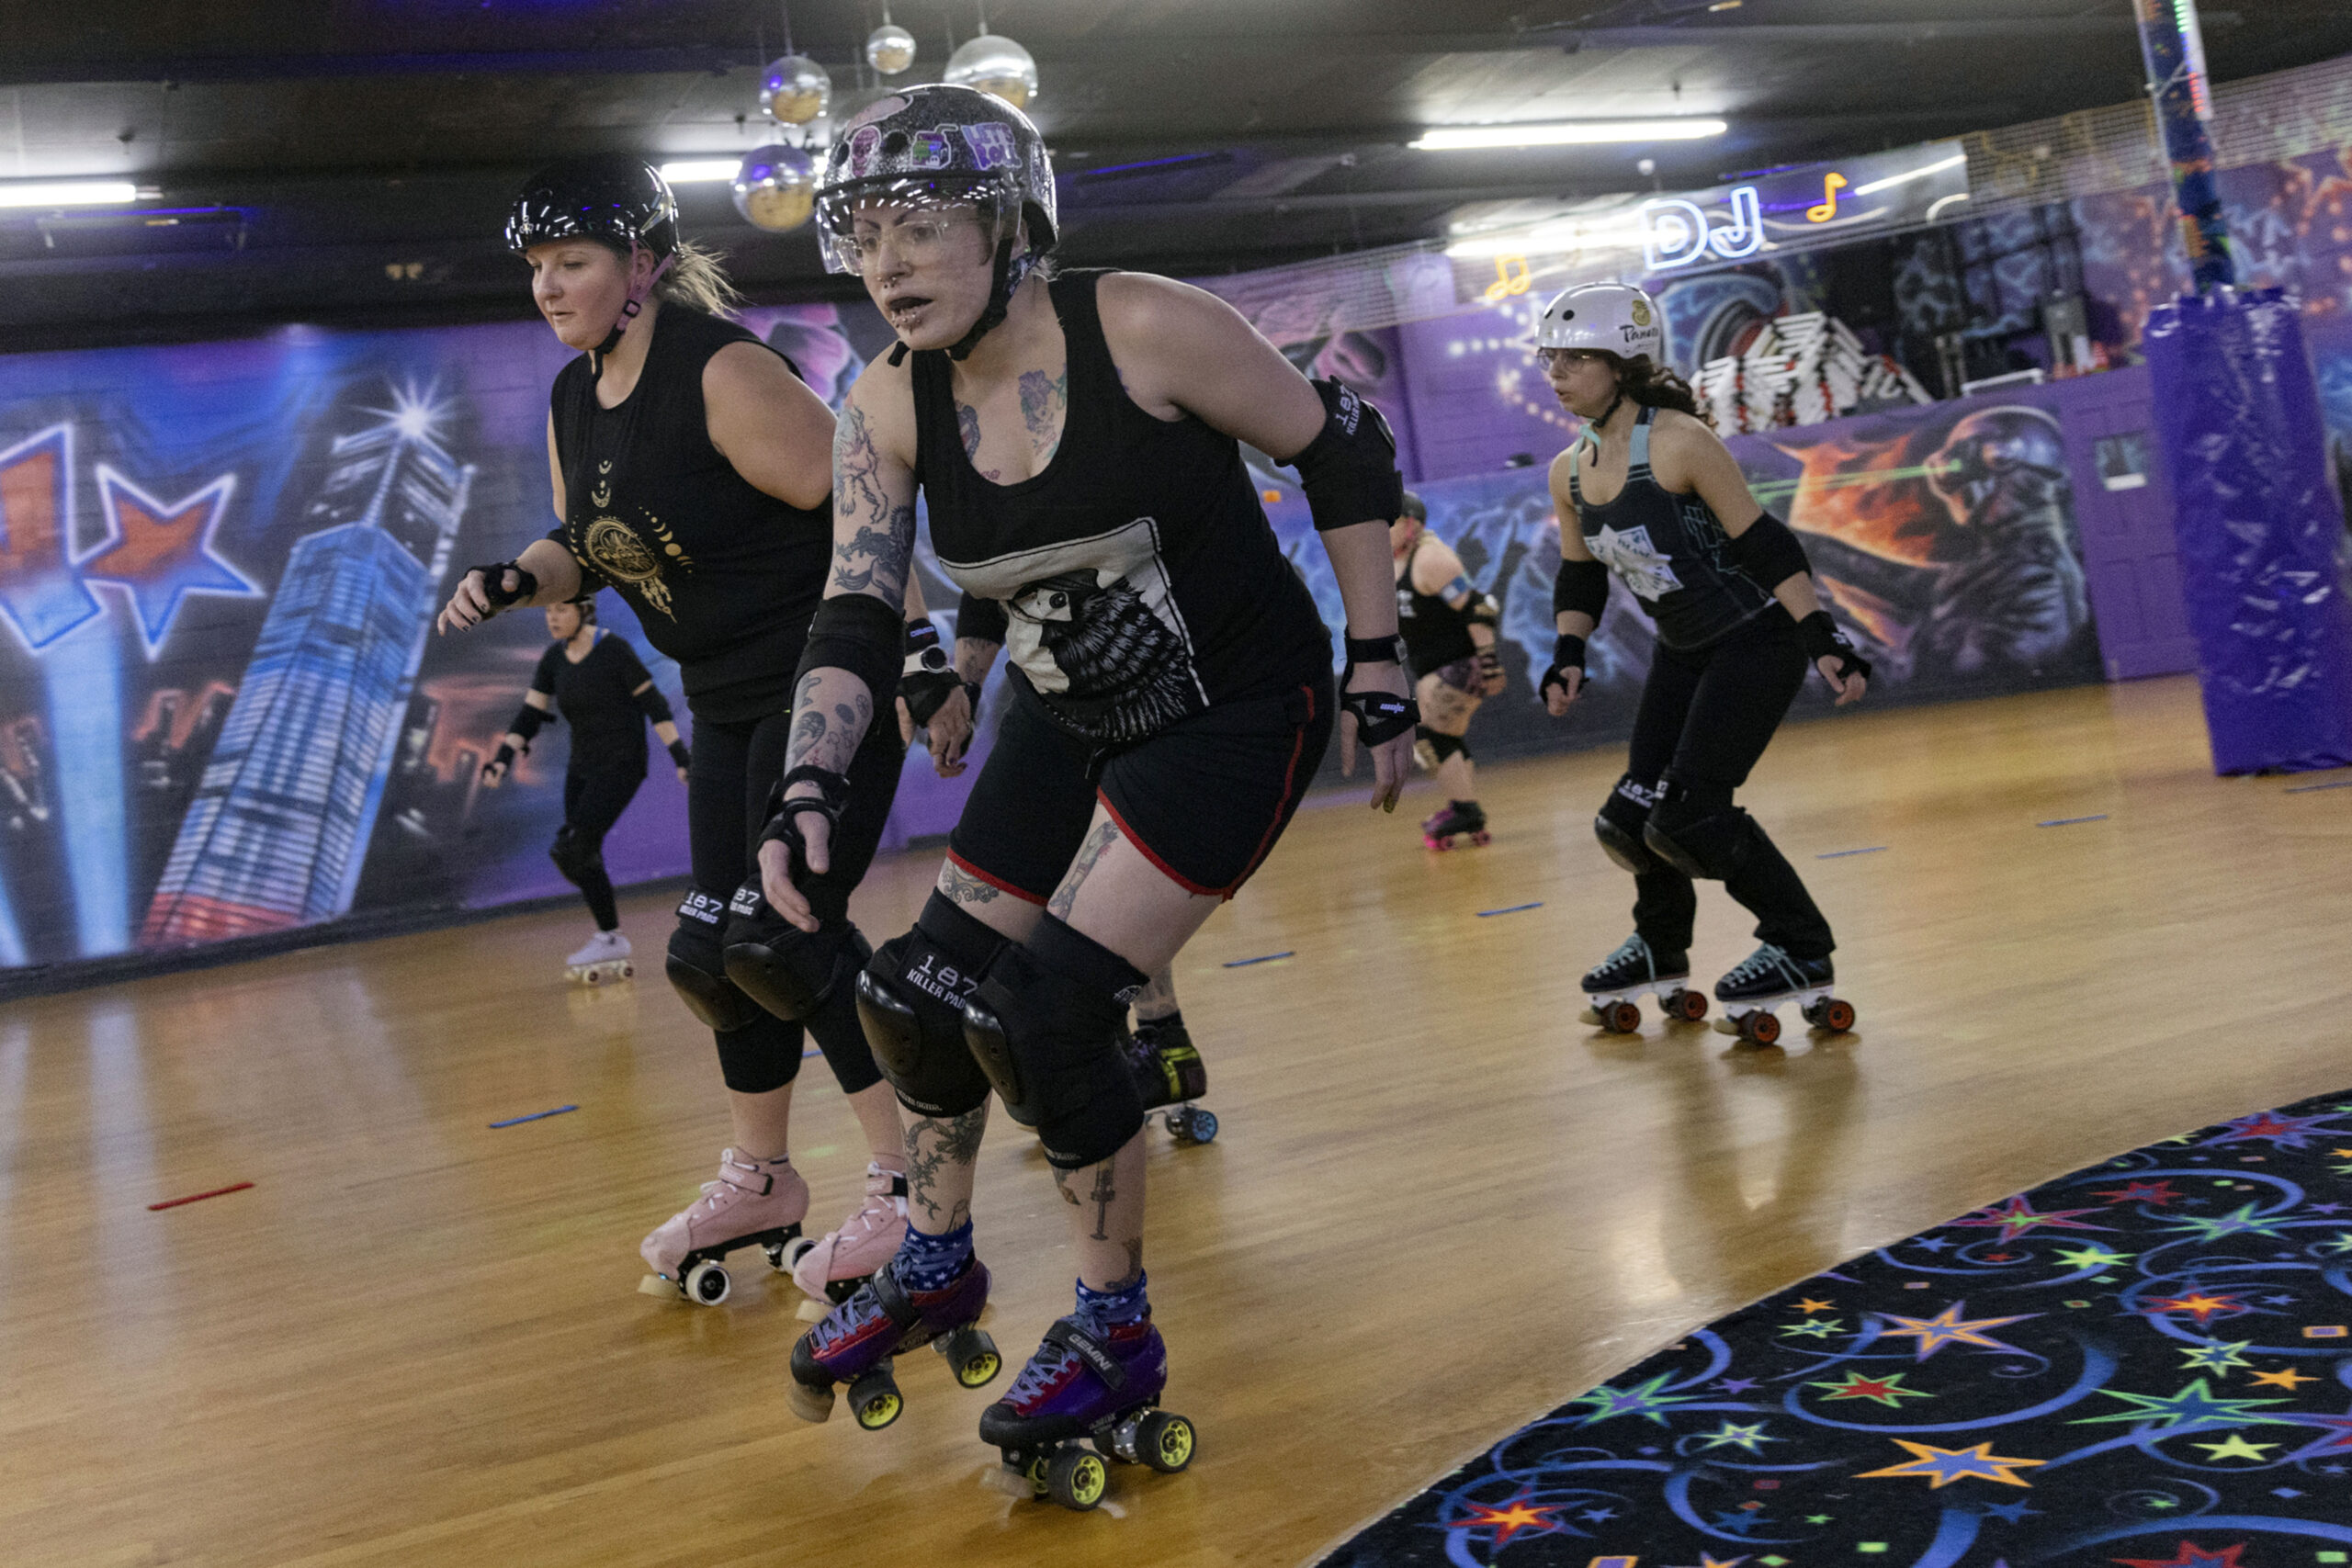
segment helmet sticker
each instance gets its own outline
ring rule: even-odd
[[[860,127],[846,142],[849,176],[853,178],[864,177],[873,172],[883,134],[876,125],[868,124]]]
[[[950,167],[955,158],[947,133],[953,127],[941,127],[936,129],[914,131],[910,134],[908,159],[910,168],[920,170],[932,170]]]
[[[964,138],[971,152],[975,166],[981,170],[1012,166],[1018,163],[1018,146],[1011,127],[1001,121],[988,121],[962,127]]]
[[[1630,312],[1633,321],[1636,326],[1645,328],[1652,324],[1652,312],[1646,300],[1637,295],[1630,301]]]

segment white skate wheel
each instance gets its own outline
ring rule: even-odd
[[[726,1268],[717,1260],[707,1260],[695,1265],[684,1278],[684,1289],[688,1299],[706,1306],[715,1306],[726,1300],[731,1290],[731,1279]]]

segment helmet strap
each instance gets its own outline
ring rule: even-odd
[[[1012,254],[1014,240],[1022,229],[1017,217],[1012,232],[999,242],[994,258],[991,292],[987,305],[969,331],[955,344],[945,349],[950,360],[960,363],[968,357],[983,336],[1006,321],[1011,299],[1034,267],[1036,258],[1025,252],[1016,260]]]
[[[1599,434],[1626,400],[1626,395],[1621,384],[1611,402],[1600,419],[1594,422],[1591,427],[1597,438]]]
[[[632,285],[612,327],[604,340],[591,354],[593,375],[601,378],[604,359],[618,346],[625,330],[641,312],[644,302],[669,269],[675,258],[674,254],[662,257],[643,285]],[[639,247],[632,241],[628,265],[632,273]]]

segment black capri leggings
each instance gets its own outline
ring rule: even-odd
[[[792,715],[786,710],[752,721],[722,722],[697,717],[694,727],[688,784],[689,844],[695,891],[723,907],[756,867],[756,850],[771,789],[782,776]],[[895,799],[904,752],[890,710],[876,716],[850,767],[851,798],[831,844],[831,870],[803,886],[814,913],[825,922],[846,921],[849,897],[869,867]],[[803,1026],[762,1014],[750,1026],[717,1036],[723,1074],[729,1089],[757,1094],[783,1087],[797,1073],[803,1050]],[[854,1012],[854,998],[840,995],[810,1024],[844,1093],[857,1093],[881,1079]]]
[[[1801,689],[1808,669],[1792,618],[1776,604],[1702,650],[1684,652],[1657,645],[1635,720],[1626,773],[1602,810],[1638,838],[1663,784],[1679,785],[1698,807],[1733,812],[1732,794],[1744,784]],[[1835,945],[1829,927],[1794,869],[1759,826],[1751,825],[1746,857],[1724,885],[1728,894],[1758,917],[1757,937],[1801,958],[1826,957]],[[1690,877],[1664,865],[1636,877],[1635,930],[1657,951],[1687,952],[1692,939],[1697,899]]]
[[[601,854],[602,842],[644,782],[645,771],[641,756],[634,772],[611,769],[567,771],[564,786],[564,820],[552,855],[560,872],[580,888],[601,932],[616,930],[618,924],[615,893]]]

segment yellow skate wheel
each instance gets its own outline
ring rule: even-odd
[[[897,1420],[903,1409],[903,1398],[888,1371],[876,1371],[859,1378],[850,1390],[849,1399],[856,1422],[864,1429],[871,1431],[883,1429]]]
[[[959,1384],[966,1389],[975,1389],[984,1386],[998,1375],[1001,1368],[1001,1358],[991,1343],[975,1350],[956,1364],[956,1375]]]
[[[1074,1511],[1091,1511],[1100,1504],[1107,1489],[1108,1469],[1101,1456],[1090,1449],[1072,1444],[1057,1450],[1046,1463],[1046,1485],[1049,1497],[1059,1505]]]
[[[1162,1473],[1175,1473],[1187,1469],[1193,1456],[1195,1442],[1194,1427],[1186,1417],[1155,1410],[1145,1416],[1136,1433],[1136,1457],[1152,1469]]]

